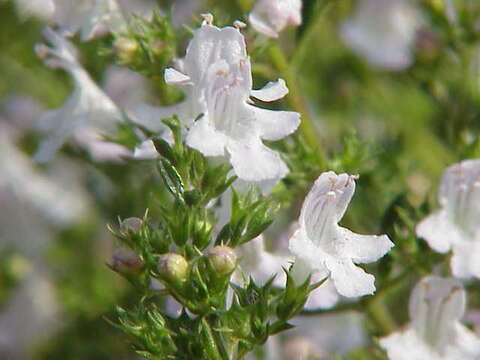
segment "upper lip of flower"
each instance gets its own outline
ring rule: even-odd
[[[435,276],[427,276],[416,285],[411,294],[409,304],[410,321],[405,330],[390,335],[380,340],[380,344],[384,347],[392,358],[404,358],[399,355],[405,345],[417,342],[416,348],[409,349],[411,353],[403,357],[407,359],[411,358],[420,359],[418,354],[422,354],[422,359],[438,359],[440,354],[441,358],[459,359],[458,354],[467,354],[476,356],[471,343],[476,336],[472,333],[469,346],[461,338],[471,332],[461,324],[460,320],[464,313],[466,305],[466,293],[460,281],[453,278],[442,278]],[[480,341],[477,337],[477,349]],[[417,356],[411,356],[416,350]],[[426,348],[421,350],[422,345]],[[467,357],[472,359],[475,357]]]
[[[477,171],[475,167],[475,160],[468,160],[461,163],[454,165],[447,169],[443,178],[440,193],[440,202],[445,209],[451,221],[463,231],[467,234],[473,237],[478,229],[478,219],[474,213],[476,204],[480,199],[480,166]]]

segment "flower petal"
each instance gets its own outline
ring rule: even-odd
[[[426,240],[430,247],[437,252],[444,253],[450,251],[452,244],[462,240],[457,228],[449,220],[445,211],[441,210],[430,215],[421,221],[416,227],[416,235]]]
[[[322,309],[330,309],[338,303],[340,296],[331,280],[327,279],[323,284],[312,292],[310,294],[304,306],[307,310]],[[312,274],[312,283],[319,281],[322,278],[317,278],[317,274]]]
[[[257,14],[257,12],[253,12],[249,14],[249,21],[253,28],[257,31],[266,36],[274,38],[278,38],[279,34],[275,30],[267,21],[262,18],[261,14]]]
[[[227,149],[230,155],[230,159],[235,172],[238,177],[247,181],[258,181],[270,179],[279,179],[284,177],[289,171],[286,165],[281,158],[278,153],[268,148],[259,139],[253,138],[238,141],[230,139],[227,145]]]
[[[139,145],[134,149],[134,152],[133,157],[137,159],[154,159],[159,157],[159,154],[155,148],[155,147],[152,140],[145,140]]]
[[[453,275],[460,278],[468,278],[475,277],[480,278],[480,239],[476,239],[475,241],[471,241],[465,240],[459,242],[453,245],[453,255],[451,259],[450,265],[452,270]]]
[[[277,100],[282,98],[287,95],[289,91],[283,79],[279,79],[275,82],[268,82],[263,88],[256,90],[251,90],[251,96],[257,99],[265,102],[269,102]]]
[[[472,331],[463,325],[458,322],[455,326],[455,333],[454,337],[456,341],[455,346],[450,347],[447,349],[445,358],[448,359],[477,360],[479,358],[480,352],[480,339],[477,334]]]
[[[338,175],[331,171],[321,174],[305,199],[300,216],[300,220],[301,226],[305,227],[308,237],[319,246],[321,241],[322,243],[333,241],[337,231],[337,227],[336,223],[341,219],[352,197],[355,190],[355,178],[346,174],[342,174]]]
[[[196,121],[188,133],[186,139],[187,145],[199,151],[206,156],[223,156],[225,153],[224,149],[227,142],[227,139],[225,135],[217,130],[209,124],[207,116],[205,114],[203,117]]]
[[[454,223],[470,237],[480,230],[480,224],[478,220],[480,217],[480,159],[474,159],[472,160],[466,160],[448,167],[443,175],[439,189],[439,201],[448,216],[448,220],[452,223]]]
[[[191,81],[190,77],[180,72],[173,68],[166,68],[164,72],[164,78],[166,83],[172,85],[182,85],[186,84],[191,83]]]
[[[85,121],[85,115],[68,116],[65,110],[70,108],[66,104],[63,108],[47,112],[46,116],[42,118],[43,125],[44,129],[48,126],[52,128],[47,137],[41,141],[34,155],[33,160],[38,163],[44,163],[48,162],[53,158],[55,154],[63,145]],[[54,123],[57,127],[53,128]],[[45,123],[47,122],[51,123],[48,125]]]
[[[298,127],[300,123],[300,114],[296,112],[286,111],[277,111],[265,109],[254,106],[249,106],[249,108],[253,110],[256,120],[256,125],[259,127],[260,135],[263,139],[273,141],[278,140],[293,133]]]
[[[357,9],[356,15],[342,24],[341,33],[342,38],[350,48],[366,58],[372,65],[391,70],[401,70],[409,66],[413,59],[411,52],[411,48],[415,38],[417,30],[421,24],[421,20],[415,8],[408,1],[393,1],[365,0],[359,2]],[[375,26],[372,26],[371,20],[376,19]]]
[[[204,25],[195,31],[192,41],[189,44],[186,52],[185,61],[185,71],[191,78],[193,83],[197,85],[201,84],[207,74],[209,67],[213,64],[220,60],[226,61],[229,65],[238,66],[242,76],[239,85],[244,89],[247,95],[251,91],[252,83],[250,64],[247,55],[245,41],[243,36],[237,29],[230,27],[219,28],[211,25]]]
[[[158,131],[165,130],[167,127],[163,124],[161,120],[166,118],[170,118],[174,115],[177,115],[182,121],[184,120],[185,108],[186,103],[181,103],[176,105],[164,107],[160,106],[154,106],[146,104],[138,104],[127,109],[127,114],[132,121],[152,131]]]
[[[348,297],[354,297],[373,294],[375,291],[374,281],[375,279],[373,275],[367,273],[359,267],[354,265],[352,261],[347,259],[342,260],[331,257],[326,259],[325,264],[330,271],[330,276],[339,294]]]
[[[439,355],[433,352],[416,334],[414,330],[408,329],[406,331],[394,333],[386,337],[381,338],[379,342],[380,342],[381,347],[385,349],[390,360],[439,360]]]
[[[370,263],[375,261],[384,256],[394,245],[390,240],[387,235],[363,235],[357,234],[345,228],[339,227],[339,234],[342,239],[339,243],[342,245],[342,253],[343,255],[351,258],[354,263]]]
[[[462,284],[459,280],[452,278],[443,278],[435,276],[427,276],[420,281],[415,287],[410,297],[409,310],[411,321],[411,328],[415,330],[416,334],[426,342],[433,346],[438,352],[444,353],[447,346],[456,340],[452,337],[454,326],[464,314],[465,308],[465,293]]]

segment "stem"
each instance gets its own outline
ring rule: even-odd
[[[289,93],[287,97],[288,103],[293,109],[301,114],[300,132],[311,147],[315,149],[319,146],[316,130],[310,117],[307,111],[305,103],[303,98],[300,94],[300,87],[298,83],[297,78],[291,71],[286,58],[283,52],[277,43],[273,43],[269,49],[269,56],[273,65],[287,83],[289,88]]]
[[[388,310],[383,300],[383,296],[375,296],[365,300],[365,306],[367,310],[367,314],[380,330],[383,335],[393,332],[397,329],[397,325],[395,321]]]
[[[221,334],[213,328],[220,326],[218,319],[215,315],[211,315],[204,318],[205,326],[208,330],[209,334],[213,340],[216,350],[219,359],[226,360],[230,360],[230,357],[226,348],[224,340]]]

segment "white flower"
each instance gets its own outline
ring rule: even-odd
[[[302,23],[301,10],[302,4],[301,0],[258,0],[249,16],[249,21],[255,30],[269,37],[277,38],[279,32],[289,25],[294,26],[298,26]]]
[[[371,294],[375,291],[374,277],[355,265],[361,263],[370,263],[376,261],[389,251],[393,244],[386,235],[360,235],[338,225],[353,195],[355,188],[355,176],[344,174],[338,175],[330,171],[320,175],[304,201],[299,220],[300,228],[291,238],[289,246],[291,251],[297,258],[292,270],[293,276],[299,281],[304,280],[308,274],[314,271],[318,272],[320,279],[329,276],[340,295],[351,297]]]
[[[273,111],[251,105],[250,96],[266,102],[277,100],[289,93],[284,81],[280,79],[275,83],[269,83],[261,90],[252,90],[252,81],[250,65],[244,38],[238,29],[231,27],[219,28],[205,22],[195,33],[187,49],[181,72],[169,67],[165,72],[166,83],[177,85],[183,89],[187,100],[175,106],[159,108],[143,104],[129,113],[134,120],[151,129],[156,130],[162,129],[160,119],[176,114],[189,128],[186,138],[186,144],[207,156],[222,156],[228,153],[235,173],[240,178],[247,181],[260,181],[283,178],[288,172],[288,168],[277,153],[264,145],[262,140],[279,140],[295,131],[300,121],[298,113],[286,111]]]
[[[126,26],[125,16],[116,0],[54,0],[55,8],[54,20],[65,34],[72,35],[80,31],[81,40],[89,40],[95,36],[102,26],[106,27],[110,31],[122,31]]]
[[[78,141],[89,148],[92,154],[96,155],[101,138],[100,131],[114,130],[114,122],[123,119],[120,111],[110,98],[97,86],[78,62],[75,55],[75,49],[71,43],[49,28],[45,28],[44,36],[53,45],[52,49],[42,44],[36,48],[40,56],[47,57],[46,62],[49,66],[62,68],[71,75],[75,83],[74,91],[61,108],[49,111],[43,114],[38,121],[38,129],[46,134],[47,138],[41,142],[35,156],[36,162],[45,162],[50,160],[56,152],[70,136],[75,136]],[[112,156],[129,154],[126,149],[116,144],[99,145],[109,147],[108,152]]]
[[[417,225],[416,232],[418,236],[424,238],[432,249],[441,253],[446,253],[453,248],[453,255],[451,261],[452,272],[454,276],[463,278],[480,277],[480,259],[478,255],[480,251],[480,159],[466,160],[451,166],[446,169],[442,177],[439,192],[439,201],[441,209],[428,216]]]
[[[411,48],[420,24],[420,18],[416,10],[411,4],[409,0],[361,0],[356,13],[354,17],[342,24],[341,34],[345,42],[354,50],[366,58],[372,65],[389,70],[400,70],[409,66],[412,62]]]
[[[380,344],[387,352],[389,360],[472,360],[480,358],[480,339],[460,322],[465,310],[466,296],[461,283],[453,278],[442,278],[434,276],[428,276],[420,281],[414,289],[411,295],[409,305],[410,321],[405,330],[390,335],[380,340]]]

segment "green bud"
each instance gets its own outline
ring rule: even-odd
[[[426,0],[427,5],[434,9],[438,11],[444,11],[445,7],[444,2],[443,0]]]
[[[120,59],[124,61],[129,61],[134,56],[138,49],[138,45],[137,42],[131,39],[125,38],[119,38],[115,40],[114,45],[115,52]]]
[[[182,256],[178,254],[174,253],[167,253],[160,258],[158,262],[158,268],[159,274],[161,278],[176,285],[181,285],[186,281],[188,273],[188,263],[186,259]]]
[[[228,275],[234,271],[236,266],[237,258],[236,254],[230,247],[224,246],[216,246],[210,250],[208,254],[208,258],[209,264],[213,270],[222,276]]]
[[[120,227],[120,232],[124,234],[128,234],[129,231],[136,232],[138,232],[142,229],[143,225],[143,220],[139,218],[133,217],[129,217],[131,218],[124,219],[121,224]]]
[[[124,274],[139,274],[143,268],[143,264],[140,258],[132,250],[125,248],[118,248],[114,250],[112,257],[112,262],[110,266],[113,270],[119,273]]]

